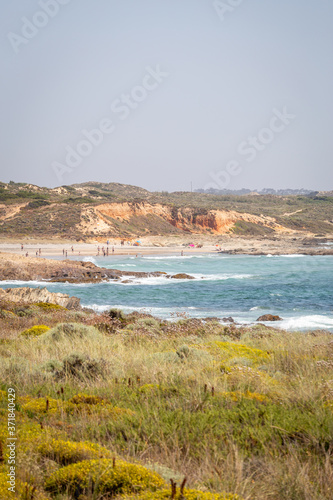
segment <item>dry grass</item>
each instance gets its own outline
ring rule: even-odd
[[[330,364],[333,359],[332,337],[327,331],[310,334],[281,332],[261,326],[236,331],[213,322],[182,320],[172,325],[144,315],[132,315],[109,319],[106,315],[52,311],[43,312],[43,323],[52,329],[36,338],[21,338],[19,332],[39,323],[40,317],[37,309],[31,306],[32,315],[19,317],[8,313],[2,318],[4,339],[0,346],[2,390],[14,386],[20,399],[18,409],[22,427],[30,423],[44,428],[51,435],[62,431],[64,441],[96,443],[128,461],[137,461],[161,473],[167,480],[187,478],[188,486],[205,491],[226,491],[237,494],[245,499],[266,500],[320,500],[332,498],[333,478],[332,464],[333,414],[333,372]],[[35,481],[41,491],[53,465],[36,455],[32,462],[22,451],[20,474],[23,480]],[[80,393],[98,397],[86,401],[105,401],[104,408],[83,402],[75,411],[69,410],[73,396]],[[70,358],[76,370],[68,370]]]

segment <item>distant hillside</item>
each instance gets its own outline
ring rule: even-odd
[[[199,193],[213,194],[218,195],[246,195],[250,194],[271,195],[285,196],[292,195],[303,195],[305,196],[310,195],[314,196],[318,194],[318,191],[313,191],[305,189],[282,189],[276,190],[271,188],[267,188],[260,190],[256,190],[244,189],[236,190],[222,189],[222,190],[210,188],[205,190],[203,189],[196,189],[195,191]]]
[[[326,235],[333,234],[333,193],[314,193],[310,195],[287,195],[281,196],[269,194],[261,195],[212,195],[203,193],[175,192],[150,192],[142,188],[122,184],[89,182],[50,189],[29,184],[11,182],[10,184],[0,183],[0,236],[4,238],[25,236],[85,240],[96,239],[96,237],[116,237],[129,239],[144,235],[229,234],[255,236],[292,234],[298,232]]]

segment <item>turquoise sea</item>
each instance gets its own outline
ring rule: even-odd
[[[195,277],[195,280],[172,280],[164,277],[139,279],[129,277],[130,283],[113,282],[75,285],[64,283],[26,282],[1,282],[0,287],[27,286],[47,286],[50,291],[66,293],[80,297],[82,305],[101,311],[113,307],[121,308],[126,312],[137,310],[143,310],[161,318],[173,319],[176,313],[185,313],[190,317],[225,317],[232,316],[238,323],[253,323],[259,316],[267,313],[276,314],[283,318],[282,322],[274,323],[274,326],[295,330],[327,328],[333,331],[333,256],[255,256],[218,254],[186,255],[182,256],[178,255],[156,256],[130,256],[86,257],[80,260],[89,260],[100,266],[129,271],[164,271],[169,274],[187,273]]]

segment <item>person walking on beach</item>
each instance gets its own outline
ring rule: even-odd
[[[62,250],[63,256],[65,255],[65,249]]]
[[[74,250],[74,247],[73,246],[71,248],[73,254]]]
[[[66,259],[68,255],[68,253],[67,249],[65,253],[66,253]]]
[[[24,247],[22,243],[21,242],[21,250],[22,252]]]

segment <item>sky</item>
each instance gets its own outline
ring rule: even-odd
[[[0,180],[31,183],[51,187],[89,181],[114,182],[141,186],[152,191],[187,191],[200,188],[232,189],[297,188],[332,191],[333,123],[333,2],[329,0],[13,0],[0,3],[1,110],[0,121]]]

